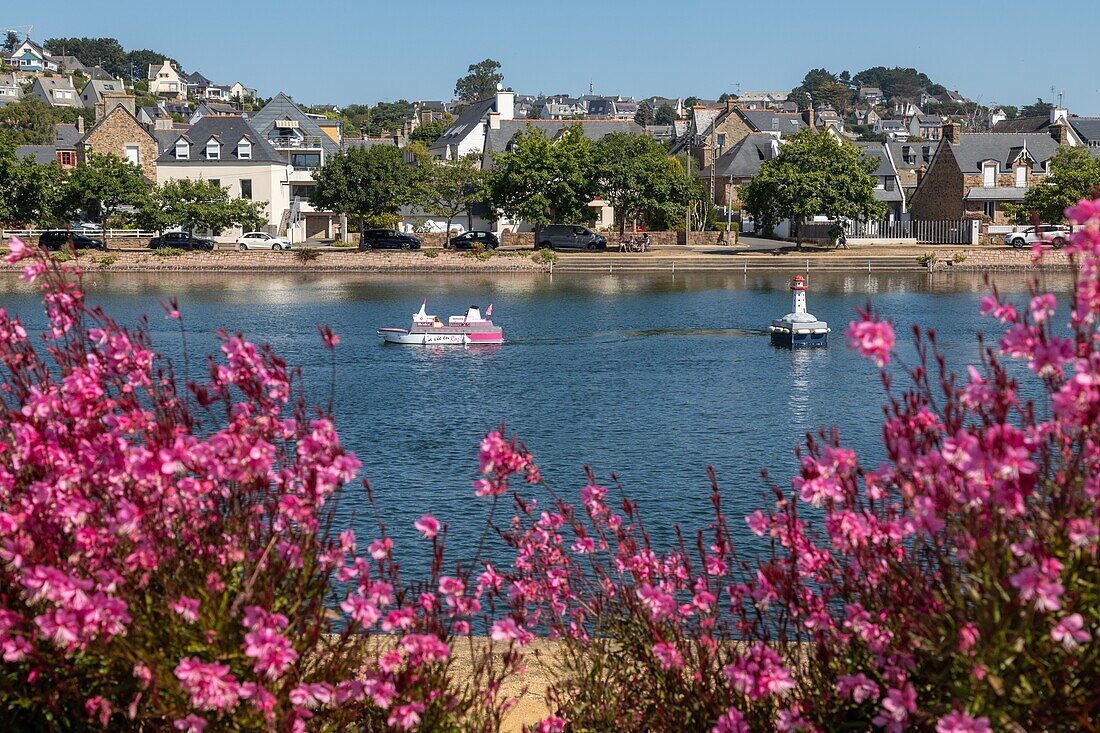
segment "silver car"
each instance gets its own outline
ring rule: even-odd
[[[573,224],[550,224],[539,229],[536,235],[536,249],[548,248],[555,250],[563,249],[600,250],[606,249],[607,243],[606,237],[596,233],[587,227]]]
[[[1006,245],[1019,248],[1039,242],[1051,244],[1056,249],[1063,247],[1068,241],[1071,231],[1069,227],[1061,225],[1041,225],[1030,227],[1021,232],[1011,232],[1005,235],[1005,241]]]

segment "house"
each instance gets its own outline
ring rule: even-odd
[[[501,90],[492,97],[472,103],[466,106],[455,120],[429,148],[433,157],[455,160],[471,153],[482,153],[485,147],[485,138],[489,115],[493,113],[498,115],[500,121],[514,120],[514,92]]]
[[[35,79],[31,94],[41,100],[54,107],[62,108],[82,107],[80,99],[69,77],[57,76],[40,76]]]
[[[907,127],[912,118],[923,114],[921,108],[911,101],[907,100],[897,99],[892,101],[892,114],[894,118],[901,119]]]
[[[103,80],[101,81],[113,80],[115,77],[110,73],[97,64],[95,66],[88,68],[84,74],[93,80]]]
[[[183,179],[212,181],[228,191],[229,196],[263,202],[267,230],[272,233],[286,231],[293,215],[287,183],[288,166],[284,157],[245,119],[238,115],[215,115],[206,117],[185,131],[175,131],[170,135],[157,135],[160,140],[171,139],[160,144],[161,152],[156,161],[156,179],[158,184],[173,180]]]
[[[970,100],[966,98],[957,91],[947,91],[935,97],[937,101],[942,104],[959,104],[961,105],[970,104]]]
[[[633,120],[637,114],[639,105],[631,99],[625,99],[621,97],[599,97],[591,99],[584,100],[587,106],[586,116],[591,119],[606,119]]]
[[[287,167],[284,179],[287,200],[292,208],[290,216],[284,216],[288,227],[280,226],[279,233],[294,236],[296,240],[319,237],[334,237],[336,224],[341,224],[341,231],[348,231],[341,217],[331,212],[315,209],[307,202],[314,185],[314,171],[324,165],[327,160],[341,151],[342,141],[321,125],[328,120],[318,120],[307,114],[285,94],[280,92],[260,110],[249,114],[248,121],[262,139],[270,145]]]
[[[873,127],[882,119],[873,107],[865,110],[856,110],[855,115],[856,124]]]
[[[195,124],[201,119],[206,116],[222,114],[238,114],[238,110],[233,105],[204,100],[199,102],[195,110],[188,115],[190,124]]]
[[[56,161],[63,170],[69,170],[77,164],[77,149],[78,143],[84,133],[83,118],[77,117],[77,125],[61,124],[54,124],[54,140],[52,144],[42,145],[25,145],[17,147],[17,156],[21,158],[29,156],[34,158],[40,164],[45,164]]]
[[[231,99],[232,95],[229,86],[212,84],[207,86],[202,96],[206,99],[218,101],[227,101]]]
[[[228,90],[230,99],[241,101],[250,101],[257,99],[257,90],[253,88],[248,88],[238,81],[231,85]]]
[[[1095,152],[1100,151],[1100,118],[1091,118],[1069,117],[1068,122],[1073,132],[1082,145],[1087,146]]]
[[[865,86],[860,86],[858,92],[860,100],[873,106],[884,103],[885,98],[881,89],[877,87]]]
[[[742,93],[736,98],[736,102],[744,109],[758,110],[767,109],[772,109],[777,105],[787,101],[789,95],[788,91],[746,91]]]
[[[927,170],[939,145],[939,141],[927,142],[923,141],[910,143],[903,140],[895,142],[887,142],[893,164],[907,202],[918,185],[920,178]]]
[[[655,112],[662,107],[670,107],[674,112],[676,119],[679,119],[685,116],[685,107],[681,98],[671,98],[651,97],[646,100],[652,110]]]
[[[1039,133],[1051,134],[1052,126],[1061,126],[1066,128],[1066,144],[1070,146],[1076,146],[1088,144],[1082,138],[1073,122],[1079,118],[1071,118],[1066,109],[1057,106],[1052,108],[1049,115],[1000,120],[990,131],[997,133]]]
[[[183,79],[186,89],[188,97],[194,97],[198,98],[205,97],[207,88],[214,83],[198,71],[195,71],[183,76]]]
[[[777,156],[780,149],[780,141],[771,134],[758,132],[747,135],[719,156],[713,164],[703,167],[696,176],[713,191],[713,200],[717,205],[731,208],[736,211],[741,209],[741,202],[738,191],[739,186],[750,181],[759,171],[764,162]]]
[[[925,115],[921,114],[912,118],[909,123],[909,136],[912,138],[917,138],[925,140],[938,140],[942,137],[943,121],[938,115]]]
[[[878,142],[856,142],[857,147],[866,155],[878,163],[877,167],[872,173],[876,180],[873,196],[878,201],[885,203],[887,207],[886,220],[890,221],[899,220],[906,211],[906,201],[901,181],[894,163],[889,144]]]
[[[78,73],[86,76],[90,76],[90,69],[74,56],[69,55],[59,56],[54,56],[50,57],[58,66],[59,72],[69,74]]]
[[[739,100],[728,99],[722,108],[695,107],[690,111],[686,133],[675,141],[670,150],[672,156],[686,150],[692,154],[702,168],[712,165],[713,160],[751,133],[767,133],[779,139],[800,132],[813,124],[814,113],[811,109],[802,115],[778,112],[773,110],[755,110],[741,108]]]
[[[1002,108],[996,107],[990,111],[989,118],[989,124],[990,132],[997,124],[1009,118]]]
[[[134,97],[129,97],[129,104],[123,103],[117,104],[93,126],[87,131],[78,144],[78,162],[83,162],[89,152],[114,155],[142,168],[143,175],[151,182],[156,181],[156,163],[159,153],[157,139],[138,120],[133,113]]]
[[[41,72],[57,72],[59,68],[58,64],[49,52],[40,45],[29,38],[25,38],[11,53],[9,57],[9,62],[15,70],[28,73]]]
[[[0,106],[4,106],[19,101],[22,97],[22,89],[16,78],[14,73],[8,73],[6,74],[0,74]]]
[[[905,127],[905,123],[900,120],[879,120],[872,129],[875,130],[875,134],[886,135],[887,142],[892,142],[896,140],[909,140],[909,128]]]
[[[1010,222],[1003,205],[1021,201],[1029,188],[1042,180],[1048,172],[1049,160],[1061,145],[1067,144],[1068,124],[1061,121],[1044,132],[1006,133],[962,133],[960,124],[950,123],[945,126],[942,139],[932,160],[913,194],[910,207],[913,218],[921,220],[949,220],[980,216],[998,225]]]
[[[148,68],[148,88],[149,94],[177,100],[182,102],[186,99],[188,87],[186,82],[172,62],[166,59],[160,64],[150,64]]]
[[[126,94],[125,86],[122,81],[113,79],[109,81],[93,80],[88,82],[80,93],[80,99],[84,107],[93,109],[102,102],[106,95],[111,94]]]
[[[921,91],[917,96],[916,103],[921,107],[925,107],[937,105],[941,102],[938,97],[929,93],[926,91]]]
[[[818,106],[816,110],[815,118],[819,127],[830,127],[842,133],[844,129],[844,120],[831,105],[826,104]]]
[[[103,119],[112,112],[115,107],[122,106],[131,113],[136,118],[137,110],[135,106],[135,99],[132,95],[122,92],[117,93],[108,93],[95,105],[95,120],[97,123]]]
[[[562,96],[544,100],[543,104],[539,111],[539,119],[553,120],[558,119],[567,119],[581,117],[587,114],[588,110],[587,104],[584,100]]]

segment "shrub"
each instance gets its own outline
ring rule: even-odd
[[[440,252],[438,248],[427,248],[423,250],[424,256],[428,258],[437,258]]]
[[[960,264],[966,261],[968,255],[964,252],[956,252],[953,256],[952,260],[956,264]]]
[[[97,258],[93,258],[93,262],[101,269],[106,269],[118,261],[118,256],[115,254],[107,254]]]
[[[331,246],[339,248],[355,248],[359,245],[355,242],[342,240],[331,242]]]
[[[308,263],[317,260],[322,254],[314,248],[298,248],[294,250],[294,256],[297,261],[301,263]]]
[[[531,258],[536,262],[542,264],[549,264],[557,262],[558,260],[557,254],[550,249],[539,249]]]
[[[163,247],[152,250],[155,257],[177,257],[182,255],[186,252],[182,248],[170,247]]]
[[[482,254],[486,251],[485,245],[480,242],[474,242],[471,246],[471,252],[476,258]]]
[[[360,546],[352,531],[339,532],[332,522],[341,487],[355,475],[360,463],[342,447],[329,414],[308,409],[298,385],[299,375],[268,348],[221,331],[221,352],[202,381],[182,385],[153,346],[146,326],[128,330],[86,303],[70,269],[13,239],[8,263],[23,262],[24,279],[41,283],[49,329],[36,338],[0,308],[0,361],[4,364],[0,421],[0,521],[3,527],[0,573],[0,716],[10,730],[107,728],[157,730],[300,730],[309,725],[330,730],[399,728],[497,730],[501,721],[500,672],[516,663],[511,641],[504,640],[502,661],[475,651],[469,683],[458,680],[451,649],[480,613],[485,584],[464,563],[448,576],[443,569],[445,529],[427,515],[416,523],[432,544],[435,563],[425,582],[404,582],[384,528]],[[340,339],[322,328],[322,344],[334,350]],[[184,325],[175,301],[165,305],[168,317]]]
[[[920,255],[915,259],[920,265],[931,268],[935,266],[939,261],[939,257],[937,253],[933,252],[927,252]]]

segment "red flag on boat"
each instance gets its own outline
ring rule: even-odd
[[[492,312],[492,304],[490,304],[486,311],[486,316],[491,316]]]

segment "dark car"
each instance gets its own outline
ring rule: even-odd
[[[394,230],[384,229],[374,229],[364,232],[359,245],[359,250],[385,249],[419,250],[421,246],[421,239]]]
[[[39,238],[39,246],[51,251],[56,251],[74,246],[78,249],[89,249],[106,250],[105,243],[100,239],[94,238],[81,233],[68,230],[50,230],[42,233]]]
[[[584,226],[564,224],[564,225],[553,224],[542,227],[537,233],[536,249],[542,249],[547,248],[555,250],[565,249],[596,250],[606,250],[607,242],[605,237]]]
[[[495,233],[487,231],[480,231],[474,230],[451,238],[444,244],[444,248],[459,250],[465,250],[472,249],[474,245],[479,243],[483,246],[485,250],[491,250],[497,248],[500,243],[498,238]]]
[[[172,248],[191,250],[214,251],[216,242],[212,239],[196,237],[186,232],[168,232],[149,241],[149,249]]]

